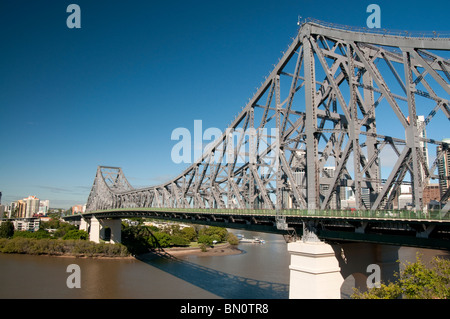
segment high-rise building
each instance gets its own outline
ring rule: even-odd
[[[423,191],[423,205],[426,206],[433,202],[439,202],[440,200],[440,194],[439,185],[437,184],[430,184],[426,186]]]
[[[32,217],[39,212],[39,206],[40,200],[35,196],[30,196],[27,198],[25,198],[22,200],[26,202],[25,218],[30,218]]]
[[[18,202],[16,201],[14,201],[10,203],[9,207],[9,211],[8,218],[12,218],[17,217],[17,210]]]
[[[25,200],[19,200],[17,201],[16,212],[16,218],[25,218],[26,216],[26,210],[27,204]]]
[[[401,184],[397,194],[398,195],[397,200],[397,209],[405,209],[412,206],[413,199],[412,194],[412,187],[411,185]]]
[[[442,141],[444,145],[437,145],[437,155],[442,152],[442,156],[438,162],[438,170],[439,180],[440,196],[442,201],[444,195],[450,187],[450,179],[449,181],[450,175],[450,138],[447,138]]]
[[[335,174],[335,170],[336,170],[334,166],[329,166],[327,167],[323,167],[323,177],[328,178],[333,178]],[[334,193],[331,197],[329,204],[331,209],[336,209],[339,207],[338,206],[336,198],[336,193]],[[320,193],[325,194],[330,191],[328,190],[330,189],[330,185],[325,184],[321,184],[320,187]]]
[[[72,215],[75,214],[83,213],[84,212],[84,208],[83,205],[76,205],[72,207]]]
[[[49,200],[40,200],[39,207],[39,213],[43,215],[47,215],[49,208]]]

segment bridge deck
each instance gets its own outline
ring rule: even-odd
[[[63,219],[75,221],[82,218],[89,219],[94,216],[100,219],[141,217],[163,219],[198,224],[256,231],[284,234],[297,236],[302,234],[305,223],[313,222],[320,226],[316,230],[319,237],[330,241],[346,241],[379,243],[437,249],[450,249],[450,215],[439,211],[420,212],[391,210],[387,211],[355,211],[317,210],[313,211],[288,209],[279,211],[267,209],[206,209],[188,208],[132,207],[91,211],[76,215],[65,216]]]
[[[437,222],[450,223],[450,214],[439,211],[417,212],[405,210],[387,210],[379,211],[357,210],[309,210],[283,209],[278,211],[270,209],[229,209],[173,208],[147,207],[136,207],[134,208],[127,208],[109,209],[98,211],[87,212],[86,215],[101,213],[117,213],[129,211],[150,211],[155,212],[197,214],[226,215],[259,216],[269,216],[273,217],[278,216],[316,218],[330,218],[349,219],[362,220],[366,219],[390,221],[405,221],[432,222]]]

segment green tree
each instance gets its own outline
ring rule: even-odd
[[[220,242],[222,242],[226,240],[228,234],[228,230],[227,232],[226,228],[213,226],[208,226],[210,227],[204,227],[200,229],[198,233],[199,237],[199,238],[203,235],[211,236],[216,235],[215,239],[219,241]]]
[[[82,240],[86,240],[89,238],[89,234],[86,231],[82,230],[69,230],[63,237],[62,239],[65,240],[75,240],[79,239]]]
[[[419,253],[416,257],[416,262],[404,264],[404,268],[401,272],[396,274],[398,280],[392,283],[387,284],[382,284],[380,288],[372,288],[366,292],[362,292],[356,289],[352,297],[355,299],[395,299],[399,298],[412,299],[450,299],[450,260],[434,257],[431,262],[431,267],[427,267],[422,261]]]
[[[181,230],[181,236],[191,242],[195,240],[197,236],[197,233],[194,227],[186,227]]]
[[[139,254],[147,252],[151,249],[157,247],[157,246],[150,242],[149,238],[152,238],[152,234],[149,228],[144,226],[129,226],[122,222],[122,244],[125,245],[130,253],[135,254]]]
[[[58,238],[62,238],[71,230],[78,230],[78,227],[74,225],[64,222],[60,222],[55,225],[57,225],[57,229],[54,233],[54,237]]]
[[[239,240],[235,234],[231,233],[229,233],[227,239],[228,243],[231,245],[237,245],[239,244]]]
[[[4,221],[6,222],[2,222],[0,226],[0,238],[9,238],[13,236],[14,234],[14,226],[12,222],[10,221]]]
[[[155,239],[156,239],[158,246],[163,248],[165,247],[169,247],[171,244],[171,237],[169,234],[161,232],[158,232],[153,234]],[[154,241],[151,242],[154,244]]]
[[[208,246],[212,245],[213,240],[211,236],[204,234],[200,235],[199,235],[198,239],[198,243],[201,244],[207,245]]]
[[[46,231],[42,229],[38,229],[40,230],[34,232],[32,231],[15,231],[13,237],[15,238],[19,237],[28,238],[37,238],[35,239],[49,238],[51,237],[49,233]]]
[[[221,242],[223,241],[221,236],[217,234],[214,234],[210,236],[213,243],[214,243],[215,240],[216,243]]]
[[[56,218],[52,218],[48,221],[44,221],[40,223],[40,228],[43,229],[57,229],[60,227],[61,223],[61,222],[57,216]]]
[[[171,246],[188,246],[190,243],[190,241],[185,238],[181,236],[171,236]]]
[[[164,228],[163,232],[169,234],[169,235],[180,236],[181,234],[181,229],[179,224],[171,224],[173,225],[168,225],[168,226]]]

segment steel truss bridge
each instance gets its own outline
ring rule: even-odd
[[[218,220],[225,223],[266,226],[276,230],[302,229],[305,221],[323,237],[339,237],[343,230],[350,239],[361,236],[398,234],[408,234],[417,239],[435,239],[448,248],[449,230],[450,187],[445,188],[441,198],[441,211],[427,211],[423,201],[424,191],[430,180],[436,180],[445,186],[450,182],[449,172],[443,173],[439,169],[450,156],[450,144],[424,134],[437,118],[450,120],[450,38],[445,37],[375,32],[337,27],[315,21],[307,21],[301,25],[292,42],[262,84],[221,136],[209,145],[195,162],[175,178],[160,185],[137,189],[132,187],[119,167],[99,166],[87,203],[86,217],[95,215],[104,218],[135,216],[170,218],[212,223]],[[412,197],[411,211],[393,211],[393,204],[403,185],[410,185]],[[354,210],[343,210],[344,199],[350,189],[354,197]],[[437,154],[430,164],[427,149]],[[450,133],[446,120],[441,132]],[[388,164],[384,165],[385,154],[390,154]],[[381,179],[382,170],[389,173]],[[389,116],[389,127],[385,124]]]

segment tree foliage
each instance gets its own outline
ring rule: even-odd
[[[177,224],[170,225],[161,229],[159,229],[153,226],[146,226],[142,225],[136,226],[129,226],[123,222],[122,227],[122,243],[127,246],[130,252],[134,254],[138,254],[145,253],[151,250],[156,249],[176,246],[177,247],[189,246],[191,242],[197,241],[204,246],[212,246],[214,239],[218,242],[223,242],[227,240],[229,236],[228,232],[225,228],[217,227],[186,227],[182,228]]]
[[[86,240],[89,238],[89,234],[86,231],[82,230],[69,230],[63,237],[62,239],[65,240],[70,240],[68,239],[75,240],[79,239],[82,240]]]
[[[14,234],[14,227],[13,223],[9,221],[4,221],[6,222],[2,222],[0,226],[0,238],[9,238],[13,236]]]
[[[226,240],[228,233],[228,232],[225,228],[219,227],[211,226],[209,227],[204,227],[200,229],[199,233],[200,237],[202,235],[206,235],[212,237],[219,242],[222,242]]]
[[[40,229],[38,230],[33,232],[31,231],[15,231],[13,237],[14,238],[18,237],[31,238],[43,239],[44,238],[50,238],[51,236],[48,232],[42,229]]]
[[[153,246],[155,248],[162,248],[169,247],[171,244],[171,237],[169,234],[161,232],[156,232],[158,233],[154,233],[152,237],[150,237],[149,241]]]
[[[194,227],[186,227],[181,230],[181,237],[185,238],[186,239],[190,242],[191,242],[195,241],[197,237],[197,233]]]
[[[174,246],[181,247],[185,246],[189,246],[190,242],[189,240],[181,236],[171,236],[171,244],[169,245]]]
[[[208,245],[208,246],[212,245],[213,241],[212,237],[208,235],[204,234],[198,237],[198,243],[201,244]]]
[[[230,245],[237,245],[239,244],[239,240],[235,234],[231,233],[229,233],[228,236],[227,240]]]
[[[98,257],[96,256],[113,257],[122,257],[129,256],[129,252],[125,246],[120,244],[107,244],[103,243],[99,244],[84,240],[68,240],[44,238],[42,239],[22,237],[18,236],[11,239],[0,239],[0,253],[12,253],[25,254],[40,255],[44,254],[49,255],[60,255],[81,256]]]
[[[368,291],[362,292],[356,289],[352,297],[355,299],[396,299],[400,298],[411,299],[450,299],[450,260],[443,259],[435,256],[430,263],[431,267],[427,267],[421,259],[419,253],[416,257],[416,262],[404,264],[404,268],[401,272],[396,274],[398,279],[394,282],[386,284],[382,284],[380,288],[372,288]]]

